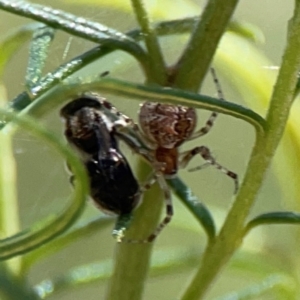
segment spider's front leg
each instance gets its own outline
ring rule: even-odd
[[[210,116],[203,127],[198,130],[192,134],[192,136],[187,140],[191,140],[202,136],[206,134],[210,131],[213,126],[218,114],[217,112],[212,112]],[[210,70],[211,74],[217,90],[218,98],[221,100],[225,101],[224,97],[219,80],[218,79],[214,68],[211,67]]]
[[[165,216],[153,233],[149,235],[148,239],[147,237],[147,242],[152,242],[160,233],[164,228],[171,220],[173,216],[174,212],[172,201],[172,198],[170,189],[167,184],[163,174],[159,174],[157,177],[157,181],[163,192],[164,196],[165,206],[166,212]]]
[[[237,192],[239,187],[238,176],[237,174],[224,167],[216,161],[214,157],[212,155],[208,147],[204,146],[199,146],[189,151],[182,153],[182,157],[180,163],[180,168],[184,168],[195,155],[200,154],[202,158],[206,161],[205,165],[208,164],[213,166],[234,180],[235,188],[234,193],[236,193]],[[188,171],[194,171],[199,170],[203,168],[203,165],[191,169]]]

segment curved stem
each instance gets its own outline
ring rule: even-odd
[[[113,44],[108,41],[104,45],[98,46],[74,58],[68,62],[62,65],[54,71],[49,73],[45,76],[42,79],[39,83],[32,87],[30,91],[31,97],[26,93],[22,93],[15,98],[9,106],[15,110],[21,110],[32,102],[31,96],[37,97],[49,90],[66,78],[85,67],[96,60],[112,52],[118,50],[113,48]],[[177,33],[187,33],[192,29],[198,18],[187,18],[185,19],[162,22],[155,25],[156,33],[162,36],[165,35],[169,35]],[[139,42],[142,38],[141,30],[131,30],[125,34]]]
[[[1,48],[0,57],[0,77],[2,78],[4,70],[6,65],[9,61],[10,59],[20,47],[23,43],[30,39],[34,31],[40,27],[42,25],[39,23],[31,23],[15,30],[9,34],[10,35],[4,37],[0,42],[0,50]]]
[[[139,62],[146,75],[148,72],[148,56],[143,49],[132,39],[122,33],[95,22],[89,21],[81,17],[80,18],[72,14],[41,5],[31,3],[24,1],[19,1],[15,2],[8,0],[0,0],[0,9],[44,23],[51,27],[64,31],[68,33],[94,42],[103,44],[108,43],[114,48],[118,48],[134,56]]]
[[[155,102],[178,104],[214,111],[229,115],[243,120],[254,126],[258,134],[263,134],[265,125],[265,122],[263,118],[251,110],[236,104],[206,96],[201,95],[170,88],[143,86],[145,85],[134,84],[116,79],[112,79],[95,77],[96,78],[85,80],[87,81],[81,80],[79,86],[79,83],[75,81],[67,83],[47,92],[37,99],[23,111],[24,114],[29,113],[35,116],[39,116],[62,104],[78,94],[81,90],[98,91],[105,91],[113,94],[125,96],[138,99],[150,99]]]
[[[214,239],[216,234],[216,230],[213,217],[211,216],[210,212],[200,200],[194,195],[189,187],[178,177],[166,180],[172,188],[174,192],[191,213],[197,220],[203,228],[206,234],[208,239],[208,243],[212,243]]]
[[[78,180],[76,180],[72,199],[70,205],[62,212],[39,223],[34,225],[30,228],[10,237],[0,240],[0,260],[8,259],[17,255],[23,254],[44,244],[62,233],[70,227],[79,216],[84,208],[86,196],[88,192],[88,184],[85,170],[81,162],[74,153],[73,151],[66,146],[52,134],[42,127],[36,124],[38,123],[31,119],[23,117],[21,118],[16,116],[16,114],[2,110],[0,110],[0,115],[12,121],[38,137],[58,151],[68,162],[72,167],[72,171]]]
[[[209,246],[202,257],[201,264],[191,284],[185,293],[182,299],[187,300],[202,299],[210,286],[242,241],[245,221],[262,184],[266,172],[281,138],[286,124],[292,102],[297,81],[297,73],[300,68],[300,55],[299,51],[300,43],[300,1],[297,1],[293,18],[290,25],[288,37],[288,42],[283,56],[283,60],[275,86],[267,116],[267,129],[265,135],[258,136],[251,157],[245,177],[244,182],[236,199],[215,242]]]
[[[113,45],[106,41],[105,45],[98,46],[74,58],[68,62],[60,66],[59,68],[43,77],[40,82],[31,88],[31,96],[37,97],[52,88],[66,78],[90,64],[96,60],[109,54],[118,49],[113,49]],[[188,33],[193,29],[199,17],[192,17],[183,19],[167,21],[155,24],[155,30],[158,35],[162,36],[167,35]],[[11,103],[10,107],[16,110],[21,110],[32,102],[32,100],[27,93],[21,93]],[[142,38],[141,30],[131,30],[125,34],[139,42]]]

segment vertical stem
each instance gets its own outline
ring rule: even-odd
[[[291,106],[297,81],[297,73],[300,68],[300,1],[298,0],[295,8],[294,15],[289,27],[288,42],[283,56],[282,63],[276,84],[273,93],[267,117],[267,130],[264,136],[258,135],[251,157],[244,181],[239,193],[227,217],[219,235],[213,244],[208,248],[203,256],[201,264],[191,284],[182,299],[186,300],[203,299],[203,298],[211,284],[242,241],[243,230],[246,219],[254,201],[258,193],[268,167],[282,136],[287,120]]]
[[[222,35],[225,30],[239,0],[209,0],[205,9],[192,35],[188,44],[177,65],[177,73],[174,86],[193,91],[197,91],[203,80],[210,64]]]
[[[112,277],[110,281],[105,299],[110,300],[120,299],[125,300],[136,300],[141,299],[150,263],[150,257],[154,243],[142,244],[131,244],[121,243],[116,246],[115,260],[114,261],[115,264]],[[126,238],[133,239],[145,239],[156,228],[160,214],[161,209],[163,202],[161,199],[160,191],[157,185],[155,185],[145,194],[143,201],[145,202],[134,214],[133,224],[126,233]],[[145,168],[144,162],[141,165],[140,172],[142,176],[149,171],[149,168]]]
[[[156,31],[152,25],[150,18],[147,13],[144,3],[140,0],[131,0],[132,6],[134,10],[137,20],[140,26],[142,31],[149,56],[149,66],[151,69],[151,77],[153,78],[148,78],[149,81],[157,83],[163,85],[166,80],[166,70],[164,61],[163,57],[157,37]]]
[[[108,289],[107,294],[105,299],[110,300],[120,299],[121,296],[123,300],[136,300],[141,299],[150,263],[150,259],[153,246],[153,243],[149,244],[127,244],[123,243],[116,246],[114,271]],[[144,5],[141,0],[131,0],[132,5],[138,22],[144,35],[145,42],[148,52],[150,72],[148,74],[147,81],[156,83],[163,85],[166,81],[166,70],[164,61],[155,30],[152,25]],[[144,197],[145,205],[142,205],[134,215],[135,219],[131,227],[126,234],[126,238],[141,239],[145,239],[151,232],[157,226],[162,205],[161,197],[161,193],[156,184]],[[149,169],[140,161],[139,166],[142,177]]]
[[[19,218],[18,202],[16,186],[16,163],[13,154],[12,139],[12,135],[0,132],[0,204],[0,226],[1,236],[10,236],[17,233],[20,229]],[[19,275],[21,269],[22,259],[21,257],[17,257],[7,262],[7,267],[10,271],[16,275]],[[6,97],[4,88],[0,83],[0,106],[2,107],[6,104],[4,100]]]

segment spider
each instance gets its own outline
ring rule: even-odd
[[[234,180],[235,188],[235,193],[238,189],[238,175],[219,164],[212,155],[208,147],[204,146],[200,146],[186,152],[180,153],[179,148],[183,143],[202,136],[208,133],[213,126],[215,120],[218,114],[214,111],[205,123],[205,126],[195,131],[197,121],[195,109],[179,105],[172,105],[149,102],[145,102],[141,106],[139,113],[139,123],[140,127],[129,118],[121,114],[111,105],[101,106],[101,109],[105,115],[110,117],[114,123],[115,134],[137,153],[143,156],[150,164],[154,170],[145,185],[148,187],[157,181],[164,193],[166,208],[166,215],[156,229],[144,240],[130,242],[152,242],[159,234],[164,227],[171,221],[173,214],[173,208],[171,194],[166,179],[175,177],[179,169],[186,167],[190,160],[198,154],[206,161],[205,165],[212,165]],[[217,87],[219,98],[224,100],[218,80],[215,73],[214,69],[211,69],[212,76]],[[121,115],[125,122],[117,122],[117,118]],[[191,169],[190,171],[194,171],[202,168],[202,166]],[[107,109],[114,110],[113,114],[109,113]],[[124,238],[120,235],[117,239],[121,240]]]

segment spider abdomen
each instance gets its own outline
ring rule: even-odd
[[[179,105],[177,106],[150,102],[146,102],[141,105],[139,116],[139,122],[142,129],[148,139],[156,144],[160,147],[170,149],[180,145],[191,136],[196,126],[197,118],[195,109]]]

